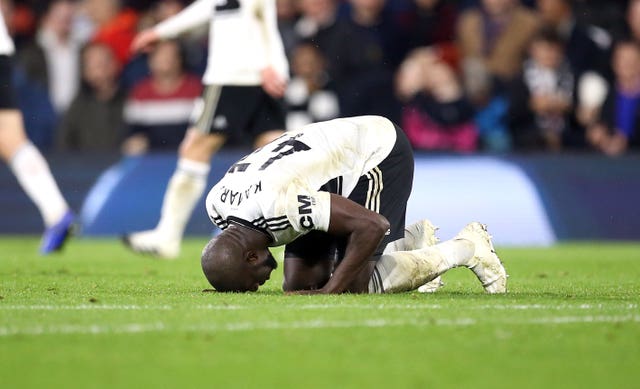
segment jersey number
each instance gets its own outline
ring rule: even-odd
[[[309,146],[293,137],[290,138],[278,144],[278,145],[272,152],[277,154],[269,159],[261,166],[259,170],[264,170],[276,161],[286,156],[297,152],[310,150]]]
[[[218,12],[230,11],[239,9],[240,8],[240,4],[239,0],[217,0],[215,10]]]
[[[276,161],[286,156],[293,154],[297,152],[306,151],[311,149],[308,145],[296,139],[296,137],[291,137],[278,144],[271,152],[277,153],[260,166],[259,170],[264,170]],[[243,162],[247,157],[244,157],[229,168],[228,173],[243,172],[247,170],[251,163]],[[261,150],[259,148],[256,152]]]

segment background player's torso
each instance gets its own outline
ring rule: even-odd
[[[247,156],[232,166],[220,182],[211,190],[207,199],[207,209],[215,223],[231,216],[252,222],[261,217],[268,219],[278,219],[291,214],[291,207],[297,204],[296,196],[315,193],[324,184],[335,177],[341,177],[342,187],[339,194],[347,197],[356,185],[360,177],[379,164],[392,151],[396,138],[394,125],[384,117],[368,116],[329,121],[310,125],[299,131],[289,132],[273,142]],[[324,212],[329,212],[328,204],[318,204]],[[321,215],[328,221],[329,215]]]
[[[14,53],[14,46],[12,40],[8,34],[5,22],[2,14],[0,11],[0,55],[10,55]]]
[[[264,10],[268,7],[275,7],[272,0],[217,0],[214,5],[215,13],[210,25],[208,67],[203,79],[206,84],[229,85],[261,85],[261,70],[270,63],[270,48],[267,38]],[[276,69],[286,77],[287,69]]]

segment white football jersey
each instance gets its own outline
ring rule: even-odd
[[[197,0],[180,13],[156,26],[155,30],[162,38],[171,38],[209,21],[209,53],[207,67],[203,80],[206,85],[261,85],[261,70],[268,66],[272,66],[284,80],[288,78],[288,64],[277,25],[277,21],[275,0]]]
[[[206,199],[206,208],[211,220],[222,229],[226,228],[229,222],[236,222],[269,234],[273,239],[272,245],[276,246],[288,243],[314,229],[327,231],[329,226],[330,208],[330,193],[319,191],[321,186],[333,179],[338,178],[340,195],[348,197],[358,183],[359,178],[377,166],[391,153],[396,141],[396,131],[392,122],[385,118],[377,116],[358,117],[337,119],[308,125],[297,131],[288,132],[276,140],[246,156],[230,167],[227,173],[211,190]]]
[[[0,55],[12,55],[15,49],[13,42],[7,31],[7,28],[1,11],[0,13]]]

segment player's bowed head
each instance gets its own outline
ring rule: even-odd
[[[203,272],[210,283],[218,292],[240,292],[255,291],[269,279],[272,271],[277,267],[277,263],[267,248],[271,238],[263,233],[240,225],[231,224],[219,236],[209,241],[202,251],[201,261]]]

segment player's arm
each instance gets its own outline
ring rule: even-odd
[[[279,98],[283,96],[286,88],[286,84],[289,72],[287,59],[285,54],[284,47],[278,28],[277,21],[277,16],[275,0],[263,0],[261,13],[262,29],[268,57],[268,66],[262,70],[262,87],[271,97]]]
[[[368,263],[382,239],[389,229],[389,222],[381,215],[369,210],[358,204],[344,197],[331,193],[331,208],[328,232],[333,235],[347,236],[347,245],[344,257],[328,282],[319,292],[324,293],[344,293],[368,265]]]
[[[215,9],[215,0],[197,0],[177,14],[151,28],[144,30],[137,34],[132,43],[131,49],[135,52],[147,50],[153,44],[160,40],[173,38],[185,32],[195,29],[210,20]]]

